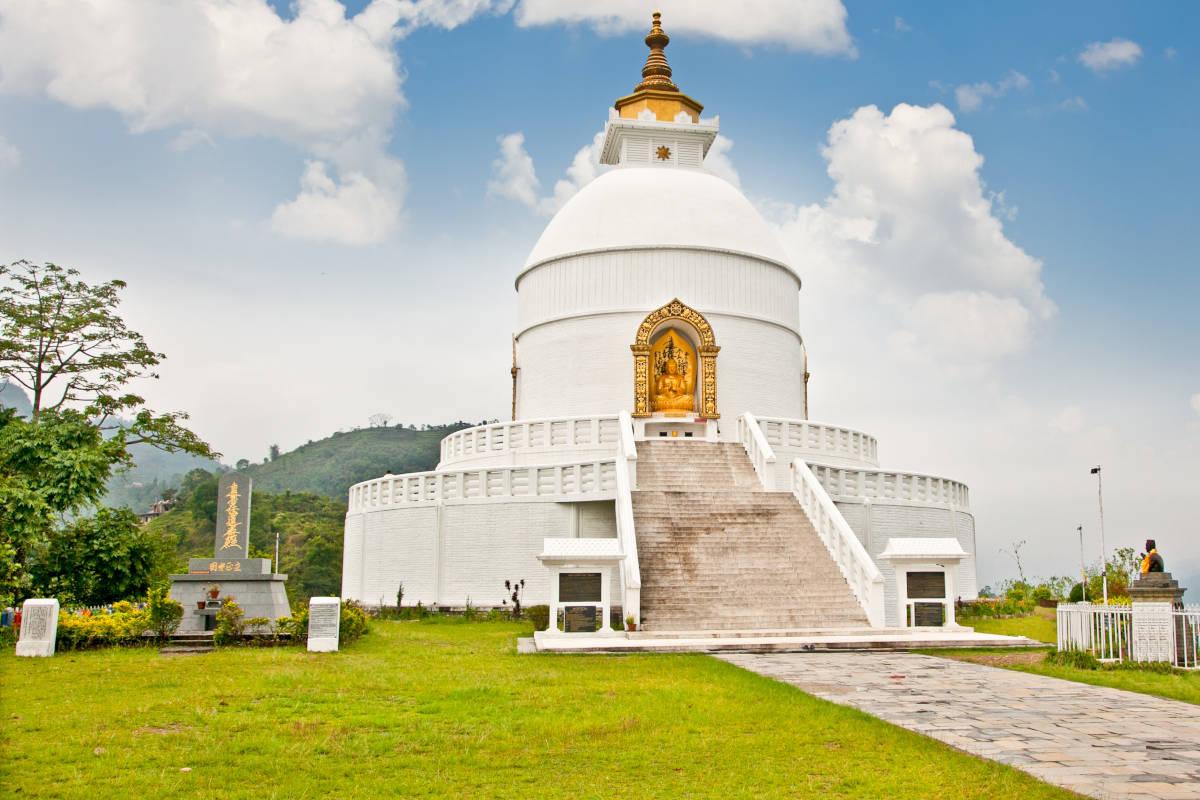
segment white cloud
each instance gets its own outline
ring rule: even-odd
[[[1008,76],[995,84],[988,82],[961,85],[955,89],[955,96],[960,111],[966,113],[976,110],[982,106],[985,97],[991,97],[998,98],[1006,94],[1012,89],[1026,89],[1030,84],[1028,77],[1012,69]]]
[[[9,143],[5,137],[0,136],[0,172],[15,168],[21,163],[21,152],[16,146]]]
[[[913,31],[913,27],[906,22],[902,17],[896,16],[894,19],[894,30],[901,33]]]
[[[1081,408],[1077,405],[1069,405],[1060,412],[1050,423],[1051,426],[1069,435],[1078,433],[1082,431],[1085,425],[1085,421]]]
[[[482,14],[502,15],[510,11],[514,4],[514,0],[389,0],[385,3],[380,3],[379,13],[385,22],[389,15],[383,9],[396,9],[399,17],[399,34],[405,35],[417,28],[427,26],[436,26],[447,30],[451,30]]]
[[[1176,60],[1178,56],[1178,52],[1176,48],[1172,46],[1169,46],[1165,48],[1163,55],[1166,60],[1172,61]]]
[[[822,54],[856,55],[855,47],[846,26],[847,11],[840,0],[749,0],[733,4],[725,0],[663,0],[653,6],[663,12],[663,27],[671,34],[697,34],[730,41],[743,45],[782,44],[792,49]],[[522,0],[514,13],[519,26],[530,26],[570,23],[587,24],[604,35],[648,30],[650,6],[639,0],[609,0],[601,4],[591,0]]]
[[[182,131],[172,140],[168,146],[173,150],[181,152],[193,149],[202,146],[210,147],[215,147],[215,143],[211,136],[205,131],[200,129],[193,128]]]
[[[1065,110],[1072,110],[1083,111],[1089,108],[1087,102],[1080,96],[1077,95],[1066,99],[1059,103],[1059,108]]]
[[[335,0],[296,0],[293,19],[282,19],[265,0],[182,0],[172,3],[147,3],[140,0],[94,0],[88,3],[29,3],[24,0],[0,0],[0,92],[41,93],[76,109],[107,108],[120,113],[133,133],[185,127],[173,144],[180,148],[205,142],[205,136],[265,136],[283,141],[334,165],[347,177],[339,190],[321,199],[360,197],[369,184],[394,199],[403,194],[402,175],[384,154],[394,115],[404,106],[394,41],[403,20],[424,19],[446,26],[456,19],[438,4],[373,0],[360,14],[347,19],[345,6]],[[280,207],[282,219],[292,219],[300,208],[310,208],[319,196],[303,194],[292,204]],[[372,205],[376,212],[389,208],[397,216],[386,225],[368,224],[369,230],[392,230],[399,221],[400,206],[391,201]],[[273,220],[271,227],[292,234],[296,229]]]
[[[719,134],[714,140],[705,158],[704,165],[707,169],[740,189],[740,177],[728,154],[734,145],[734,141]]]
[[[1078,56],[1078,61],[1086,67],[1097,73],[1104,73],[1115,69],[1134,66],[1142,55],[1142,48],[1135,42],[1120,38],[1115,38],[1108,42],[1093,42],[1088,44]]]
[[[794,209],[778,230],[810,292],[822,297],[840,296],[841,312],[880,329],[896,356],[933,368],[985,368],[989,361],[1017,354],[1028,347],[1039,324],[1056,313],[1054,304],[1045,296],[1040,277],[1041,263],[1005,238],[1001,216],[1008,212],[1002,193],[987,192],[979,173],[983,162],[970,136],[955,128],[954,116],[941,105],[923,107],[900,104],[888,115],[871,105],[832,125],[823,153],[836,187],[825,203]]]
[[[316,241],[327,241],[353,245],[364,245],[383,241],[398,228],[402,211],[402,197],[385,184],[377,184],[360,172],[341,173],[339,183],[328,175],[326,162],[308,161],[301,182],[301,192],[295,200],[278,205],[270,219],[270,228],[277,233],[294,238]]]
[[[1200,392],[1191,397],[1190,402],[1191,408],[1200,416]]]
[[[488,185],[488,194],[515,199],[532,208],[536,208],[538,204],[538,190],[540,186],[533,161],[524,147],[525,136],[521,131],[498,137],[500,155],[493,163],[493,176]]]

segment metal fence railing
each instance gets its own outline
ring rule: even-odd
[[[1145,652],[1169,653],[1171,663],[1180,668],[1195,669],[1200,667],[1200,606],[1191,606],[1171,611],[1169,624],[1153,626],[1146,635],[1161,637],[1150,646],[1139,638],[1140,647],[1135,647],[1133,607],[1129,606],[1117,606],[1088,603],[1058,604],[1057,611],[1057,649],[1088,652],[1101,661],[1146,660]]]

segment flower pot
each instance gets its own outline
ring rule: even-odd
[[[217,599],[219,595],[219,590],[214,589],[209,591],[209,595],[211,599]]]
[[[636,631],[637,627],[636,623],[628,623],[625,628],[629,631]]]
[[[203,600],[199,600],[201,601],[197,601],[197,606],[199,610],[203,610],[205,607],[205,601]]]

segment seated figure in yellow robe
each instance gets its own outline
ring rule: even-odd
[[[679,374],[677,362],[673,359],[668,359],[665,363],[662,371],[655,382],[652,406],[652,411],[694,411],[694,403],[693,392],[694,386],[692,376],[685,377]]]

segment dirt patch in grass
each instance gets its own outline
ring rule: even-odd
[[[1031,665],[1041,663],[1045,657],[1045,651],[1040,649],[1027,651],[1016,651],[1001,653],[974,653],[954,654],[950,652],[939,653],[941,657],[998,667],[1007,667],[1019,665]]]
[[[192,726],[187,726],[177,723],[173,723],[166,726],[160,727],[144,725],[132,731],[132,735],[136,736],[147,735],[160,736],[184,732],[192,730]]]

